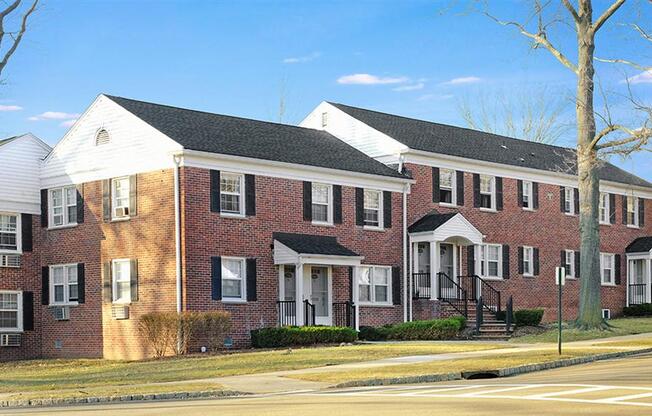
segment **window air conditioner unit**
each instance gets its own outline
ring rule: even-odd
[[[21,334],[0,334],[0,346],[7,347],[19,347],[21,344]]]
[[[610,309],[602,309],[602,315],[603,319],[607,320],[611,319],[611,314]]]
[[[114,213],[115,211],[115,217],[125,217],[129,216],[129,208],[127,207],[117,207],[119,208],[115,208]]]
[[[129,319],[129,306],[123,305],[113,305],[112,308],[112,318],[116,320],[122,320]]]
[[[60,321],[66,321],[70,319],[70,308],[67,306],[61,306],[57,307],[53,307],[53,315],[55,320]]]

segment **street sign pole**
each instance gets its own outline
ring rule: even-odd
[[[562,353],[562,288],[565,283],[565,267],[556,267],[556,283],[558,287],[558,354],[561,355]]]

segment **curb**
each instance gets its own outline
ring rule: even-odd
[[[140,394],[113,396],[95,396],[72,398],[53,398],[22,400],[4,400],[0,401],[0,408],[37,407],[43,407],[67,405],[94,404],[101,404],[121,402],[147,401],[158,400],[172,400],[218,398],[224,398],[249,395],[249,393],[224,390],[226,391],[208,391],[186,392],[160,393]]]
[[[496,372],[499,377],[505,377],[547,370],[584,364],[607,359],[624,358],[629,356],[652,352],[652,348],[646,348],[635,350],[600,354],[554,361],[543,363],[504,368],[497,371],[494,369],[488,369],[484,372]],[[452,373],[436,374],[390,378],[360,380],[341,383],[330,387],[331,388],[341,388],[409,384],[429,383],[436,382],[460,380],[464,379],[462,372],[456,372]],[[473,371],[477,373],[481,371]]]

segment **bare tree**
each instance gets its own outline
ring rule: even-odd
[[[555,2],[562,13],[572,22],[570,26],[576,35],[576,49],[567,54],[553,44],[550,35],[552,27],[564,22],[559,12],[551,15],[548,10],[553,0],[542,1],[536,0],[534,4],[532,15],[526,22],[504,21],[492,15],[485,6],[484,13],[498,24],[515,29],[530,40],[533,48],[544,48],[560,63],[577,77],[575,105],[577,128],[577,143],[576,147],[578,182],[580,196],[581,278],[580,303],[576,325],[581,328],[599,328],[605,325],[601,315],[598,207],[600,153],[626,156],[636,151],[648,148],[652,135],[652,112],[650,108],[632,99],[633,109],[641,114],[642,122],[634,127],[612,121],[610,116],[597,116],[594,107],[595,85],[594,53],[596,46],[596,35],[600,30],[624,4],[626,0],[616,0],[594,20],[592,0],[562,0]],[[645,66],[623,59],[611,59],[610,62],[622,63],[647,70]],[[648,33],[636,25],[644,39],[649,39]],[[598,132],[596,125],[596,116],[603,126]],[[574,55],[578,56],[576,62],[571,59]]]
[[[1,59],[0,64],[0,78],[2,75],[3,71],[10,59],[18,48],[27,29],[28,18],[34,13],[37,7],[39,0],[34,0],[24,13],[18,18],[19,22],[18,26],[15,30],[11,30],[4,28],[12,13],[19,13],[19,8],[23,0],[15,0],[3,9],[5,10],[0,10],[0,54]],[[4,53],[1,52],[3,49]]]
[[[562,119],[568,101],[558,94],[552,94],[546,88],[542,88],[507,94],[503,90],[492,94],[474,94],[472,98],[464,97],[459,104],[459,110],[462,117],[470,128],[496,134],[549,144],[555,143],[561,136],[569,130],[570,125]]]

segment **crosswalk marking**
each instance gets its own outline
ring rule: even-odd
[[[630,395],[615,397],[608,398],[604,399],[600,399],[600,401],[607,402],[617,402],[631,400],[639,399],[643,398],[652,397],[652,392],[648,392],[646,393],[634,394]]]
[[[614,387],[604,386],[592,386],[594,387],[583,388],[572,390],[564,390],[556,392],[551,392],[534,395],[526,396],[525,399],[535,399],[548,398],[553,396],[570,395],[576,395],[580,394],[606,390],[612,389]]]

